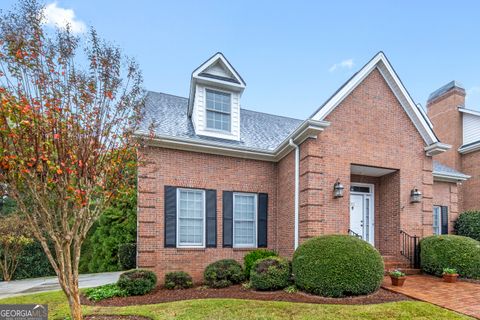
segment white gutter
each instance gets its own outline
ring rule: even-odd
[[[435,181],[455,182],[458,182],[465,181],[471,178],[471,176],[467,175],[462,175],[456,174],[450,173],[452,174],[446,173],[442,173],[434,171],[432,172],[434,180]]]
[[[295,183],[294,206],[294,249],[296,250],[298,246],[299,240],[299,170],[300,154],[300,150],[299,145],[295,144],[291,138],[288,144],[295,148]]]
[[[163,135],[156,135],[152,138],[151,134],[146,130],[138,130],[133,134],[139,138],[145,138],[147,143],[150,145],[183,150],[223,155],[267,161],[278,162],[292,150],[292,146],[288,141],[293,140],[296,144],[300,144],[308,138],[314,138],[327,127],[331,124],[326,121],[317,121],[309,119],[305,121],[280,144],[276,149],[269,151],[245,147],[241,145],[237,146],[233,145],[228,146],[221,142],[209,141],[204,141],[194,138],[178,137]]]
[[[480,141],[467,145],[468,146],[463,146],[458,149],[459,153],[464,154],[465,154],[476,151],[480,150]]]
[[[425,151],[427,156],[432,156],[437,155],[446,151],[450,149],[451,147],[451,145],[439,142],[436,142],[424,148]]]

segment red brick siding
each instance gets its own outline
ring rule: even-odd
[[[454,229],[454,224],[457,219],[459,214],[458,205],[458,188],[456,183],[443,182],[435,181],[433,187],[434,192],[433,203],[435,205],[448,207],[448,227],[449,233],[453,233]],[[433,214],[430,216],[425,216],[424,218],[425,224],[432,225],[430,235],[433,234]]]
[[[435,156],[435,159],[449,166],[458,170],[461,170],[461,157],[457,150],[462,144],[463,137],[462,126],[462,118],[461,114],[458,110],[458,106],[464,106],[465,102],[465,94],[457,90],[452,90],[432,101],[429,101],[427,105],[427,113],[433,125],[434,130],[440,141],[452,145],[451,149],[439,155]]]
[[[386,253],[399,252],[399,237],[397,231],[401,228],[408,232],[422,235],[424,227],[422,220],[423,215],[432,213],[431,196],[418,204],[410,204],[410,191],[414,186],[432,195],[432,160],[424,154],[424,142],[420,135],[379,72],[375,70],[325,119],[332,124],[315,139],[307,141],[301,146],[308,156],[305,160],[307,168],[302,184],[313,185],[320,190],[316,196],[317,204],[301,208],[300,217],[305,223],[301,224],[301,240],[319,234],[346,233],[349,225],[349,202],[350,164],[356,164],[396,169],[399,173],[384,177],[385,193],[380,189],[380,201],[385,201],[384,206],[390,210],[385,226],[389,231],[387,235],[377,237],[379,247]],[[346,186],[345,197],[337,199],[333,199],[332,188],[337,178]]]
[[[276,197],[277,165],[274,163],[198,153],[153,147],[139,149],[140,156],[149,161],[140,166],[138,183],[139,187],[138,212],[138,266],[155,270],[162,282],[165,272],[183,270],[189,272],[197,283],[201,281],[204,269],[208,264],[220,259],[231,258],[242,261],[244,255],[248,250],[222,248],[222,194],[224,190],[241,192],[268,193],[269,197],[268,244],[274,249],[276,241]],[[194,188],[207,188],[217,190],[217,248],[191,249],[164,248],[164,185]]]
[[[462,172],[472,177],[468,181],[463,182],[459,189],[461,195],[460,199],[463,200],[461,210],[480,210],[480,151],[476,151],[462,155]]]
[[[290,152],[287,156],[282,159],[278,164],[278,175],[277,194],[278,198],[277,207],[277,214],[276,218],[277,224],[276,248],[280,255],[289,257],[293,255],[294,249],[294,215],[295,167],[295,157],[294,152]]]

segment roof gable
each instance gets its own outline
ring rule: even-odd
[[[370,74],[373,70],[377,69],[384,78],[386,82],[421,135],[427,146],[440,143],[429,124],[426,115],[420,111],[418,106],[416,105],[386,57],[383,52],[380,52],[372,58],[361,70],[356,73],[321,106],[311,117],[314,120],[322,121]],[[442,148],[448,148],[448,146],[442,144]]]
[[[216,79],[216,80],[234,83],[238,85],[239,87],[243,88],[247,85],[242,78],[234,68],[225,57],[222,53],[218,52],[215,54],[196,69],[192,72],[192,78],[198,78],[196,79],[205,78]]]

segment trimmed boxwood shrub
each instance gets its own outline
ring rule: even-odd
[[[245,274],[248,279],[250,276],[250,271],[253,266],[255,262],[261,259],[269,257],[274,257],[279,255],[274,251],[267,249],[257,249],[247,253],[244,257],[244,264]]]
[[[221,288],[230,286],[230,285],[239,283],[244,280],[244,272],[241,265],[236,261],[232,259],[223,259],[225,260],[220,260],[208,265],[204,272],[204,278],[205,284],[211,287],[216,288]]]
[[[166,273],[165,278],[165,288],[170,289],[185,289],[193,287],[193,282],[192,277],[187,273],[182,271],[178,271],[176,272],[172,272]]]
[[[328,235],[310,239],[298,247],[294,254],[292,264],[293,274],[296,286],[301,290],[322,296],[335,297],[351,296],[367,294],[377,291],[380,287],[384,273],[384,267],[381,255],[372,245],[356,237],[345,235]]]
[[[291,274],[290,269],[290,265],[288,261],[280,257],[268,257],[256,261],[254,265],[251,270],[250,279],[252,287],[258,290],[275,290],[282,289],[288,286],[290,280]]]
[[[420,245],[420,256],[421,266],[423,271],[434,275],[441,276],[444,268],[453,268],[457,270],[459,275],[466,278],[480,279],[480,242],[468,237],[452,235],[440,235],[427,237],[421,240]]]
[[[127,243],[123,244],[118,245],[118,259],[121,270],[127,270],[134,269],[136,266],[136,244],[134,243]]]
[[[137,269],[135,270],[128,271],[121,274],[117,283],[120,289],[122,289],[129,295],[143,295],[148,293],[152,291],[155,287],[157,282],[157,278],[155,273],[148,270]]]
[[[455,226],[455,231],[457,235],[469,237],[474,239],[480,242],[480,211],[468,211],[461,213],[456,221]]]

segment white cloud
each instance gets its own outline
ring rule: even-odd
[[[329,68],[329,72],[333,72],[338,69],[341,68],[345,68],[350,69],[354,66],[354,62],[353,59],[347,59],[345,60],[344,60],[339,63],[337,63],[333,65]]]
[[[71,29],[72,33],[81,33],[86,30],[86,26],[83,21],[79,20],[75,17],[75,13],[73,9],[66,9],[58,6],[56,1],[49,4],[45,7],[44,12],[45,23],[50,26],[56,26],[62,28],[66,28],[67,25],[69,25]]]

